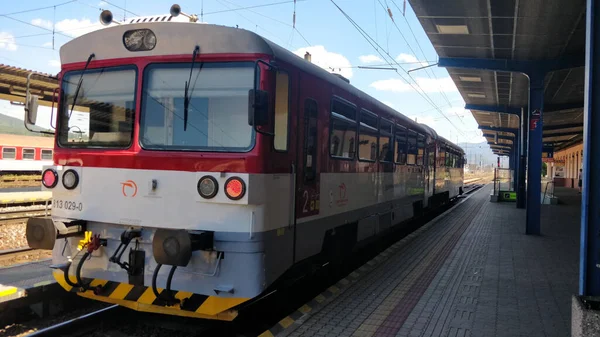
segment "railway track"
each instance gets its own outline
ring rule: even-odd
[[[34,206],[26,207],[14,209],[4,210],[0,210],[0,225],[7,224],[23,222],[32,217],[36,217],[48,215],[50,211],[50,205],[47,209],[45,205],[36,205]]]
[[[87,313],[77,317],[45,328],[37,331],[29,335],[30,337],[51,336],[77,336],[89,334],[95,330],[100,329],[103,322],[115,320],[124,309],[115,304],[111,306]]]
[[[116,336],[123,337],[170,336],[234,336],[227,333],[225,325],[230,322],[225,323],[217,321],[207,321],[195,319],[178,317],[168,317],[135,311],[116,305],[111,305],[104,308],[86,313],[74,318],[43,328],[27,336],[34,337],[50,336],[73,337],[87,336],[102,337]]]
[[[14,255],[26,252],[32,251],[34,250],[33,248],[25,247],[20,247],[22,248],[18,248],[10,249],[0,250],[0,258],[7,256]]]

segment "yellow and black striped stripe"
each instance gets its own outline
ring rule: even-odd
[[[53,275],[57,282],[67,291],[74,292],[83,297],[110,303],[118,304],[135,310],[140,311],[182,316],[231,321],[237,316],[237,311],[232,309],[236,306],[251,299],[249,298],[228,298],[213,296],[209,296],[182,291],[173,291],[174,297],[180,300],[182,304],[168,305],[162,300],[156,297],[151,287],[143,286],[136,286],[129,284],[97,279],[91,279],[90,287],[99,289],[95,293],[91,289],[81,293],[80,289],[74,288],[67,284],[64,277],[64,273],[60,271],[54,271]],[[74,276],[70,275],[71,280],[74,284],[76,281]],[[161,288],[158,288],[159,295],[165,290]],[[89,278],[83,282],[90,282]]]
[[[360,277],[361,273],[354,272],[336,283],[304,305],[297,309],[289,315],[284,318],[268,330],[259,335],[259,337],[272,337],[276,336],[300,319],[308,315],[328,300],[334,297],[355,280]]]

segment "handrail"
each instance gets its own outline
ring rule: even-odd
[[[544,204],[547,192],[548,186],[550,184],[554,184],[554,181],[552,180],[546,183],[544,194],[542,202],[542,204]]]

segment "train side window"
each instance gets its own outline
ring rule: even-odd
[[[278,71],[276,77],[275,109],[274,138],[274,149],[280,151],[287,151],[288,145],[289,96],[289,91],[290,87],[288,74],[284,72]]]
[[[408,147],[407,164],[410,165],[415,165],[416,163],[416,159],[418,151],[417,150],[417,135],[415,131],[409,130],[408,135]]]
[[[440,147],[438,162],[437,166],[440,167],[444,167],[445,165],[445,160],[446,152],[444,147]]]
[[[447,167],[451,167],[452,165],[452,154],[450,152],[446,151],[445,160],[445,166]]]
[[[417,143],[417,155],[416,164],[420,166],[424,165],[425,142],[425,138],[422,134],[418,134]]]
[[[304,151],[305,155],[304,160],[304,181],[312,181],[316,179],[317,155],[318,130],[317,127],[317,103],[312,99],[306,99],[304,105],[305,112],[304,116],[305,124],[305,132]]]
[[[53,151],[49,149],[42,149],[41,152],[41,159],[44,160],[52,160],[53,158]]]
[[[35,149],[22,149],[22,158],[25,159],[31,160],[35,159]]]
[[[333,99],[332,102],[331,112],[330,141],[330,156],[342,159],[354,159],[356,150],[355,141],[357,129],[356,116],[356,107],[337,99]]]
[[[359,155],[359,160],[366,161],[376,161],[378,154],[378,135],[379,131],[377,127],[377,116],[371,112],[363,109],[360,114],[359,141],[359,147],[358,151]]]
[[[379,128],[380,132],[379,143],[379,160],[382,162],[393,162],[393,126],[392,122],[385,119],[381,118]]]
[[[406,164],[407,144],[407,129],[402,126],[396,125],[395,136],[395,163],[402,165]]]
[[[2,151],[2,159],[15,159],[16,157],[16,148],[3,148]]]

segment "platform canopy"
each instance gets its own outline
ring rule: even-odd
[[[14,102],[25,103],[25,97],[27,78],[30,73],[32,73],[30,84],[30,92],[38,97],[39,105],[48,106],[52,105],[53,94],[55,89],[59,87],[57,77],[50,74],[34,71],[8,65],[0,64],[0,99]]]
[[[440,66],[446,67],[467,105],[489,142],[501,144],[514,144],[509,138],[515,134],[492,129],[519,129],[521,108],[527,109],[529,97],[529,78],[501,62],[507,60],[518,61],[511,64],[527,68],[543,62],[554,69],[544,77],[543,144],[559,149],[581,140],[583,127],[584,58],[585,42],[585,0],[542,0],[536,1],[514,0],[409,0],[411,5],[440,58]],[[494,153],[504,153],[493,146]],[[495,134],[502,136],[500,140],[495,140]]]

